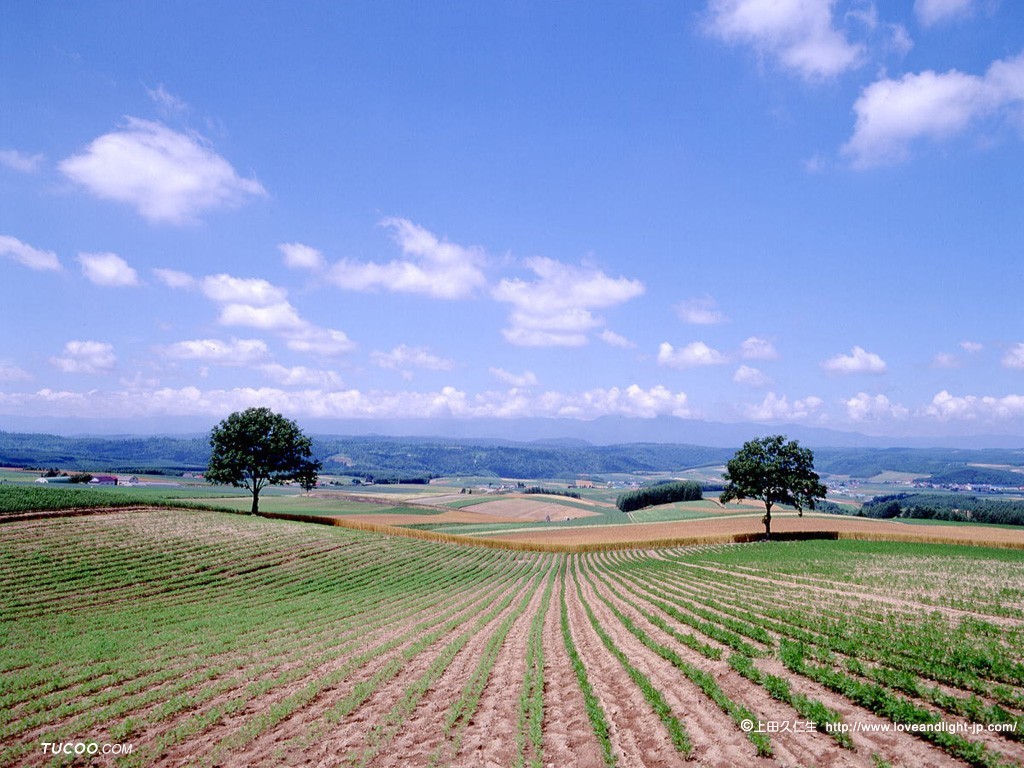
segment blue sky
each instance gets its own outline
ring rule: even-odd
[[[714,0],[709,3],[6,3],[0,11],[0,269],[6,337],[0,351],[0,417],[76,417],[168,424],[179,418],[217,420],[248,405],[267,405],[298,419],[675,417],[727,422],[795,423],[890,437],[1024,432],[1024,6],[987,0],[919,0],[904,3]]]

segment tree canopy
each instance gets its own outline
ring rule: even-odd
[[[210,482],[230,485],[248,489],[253,495],[251,514],[257,514],[260,491],[266,486],[298,481],[305,487],[313,487],[321,465],[312,458],[312,442],[294,422],[268,409],[254,407],[232,414],[213,428],[210,434],[211,455],[205,477]]]
[[[813,453],[808,449],[800,447],[797,441],[787,441],[783,435],[774,435],[746,442],[727,464],[724,476],[727,484],[720,497],[722,503],[750,498],[761,500],[765,505],[766,513],[763,519],[766,539],[771,537],[771,510],[775,504],[787,504],[796,508],[801,515],[804,508],[813,509],[816,499],[825,497],[826,490],[814,468]]]

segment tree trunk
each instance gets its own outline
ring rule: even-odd
[[[256,516],[258,513],[258,503],[259,489],[254,488],[252,493],[253,497],[252,501],[251,514]]]
[[[771,504],[766,501],[766,513],[762,521],[765,526],[765,541],[771,541]]]

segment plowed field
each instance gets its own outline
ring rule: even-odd
[[[1011,765],[1024,763],[1024,559],[1020,551],[897,542],[823,541],[683,547],[576,555],[503,551],[307,524],[197,511],[159,510],[0,523],[0,765],[416,766],[877,766]]]

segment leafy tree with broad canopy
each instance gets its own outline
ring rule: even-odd
[[[235,412],[212,429],[210,436],[211,455],[205,477],[209,483],[225,484],[248,489],[252,494],[251,514],[258,514],[259,492],[266,486],[298,481],[305,487],[314,485],[321,463],[311,458],[312,442],[294,422],[264,407],[253,407],[240,412]]]
[[[815,499],[824,499],[827,490],[813,469],[813,454],[809,449],[801,448],[795,440],[787,442],[783,435],[774,435],[746,442],[727,464],[724,478],[728,484],[720,496],[721,503],[749,498],[761,500],[765,505],[766,513],[763,519],[766,541],[771,539],[771,509],[776,504],[788,504],[795,507],[801,516],[804,508],[814,509]]]

